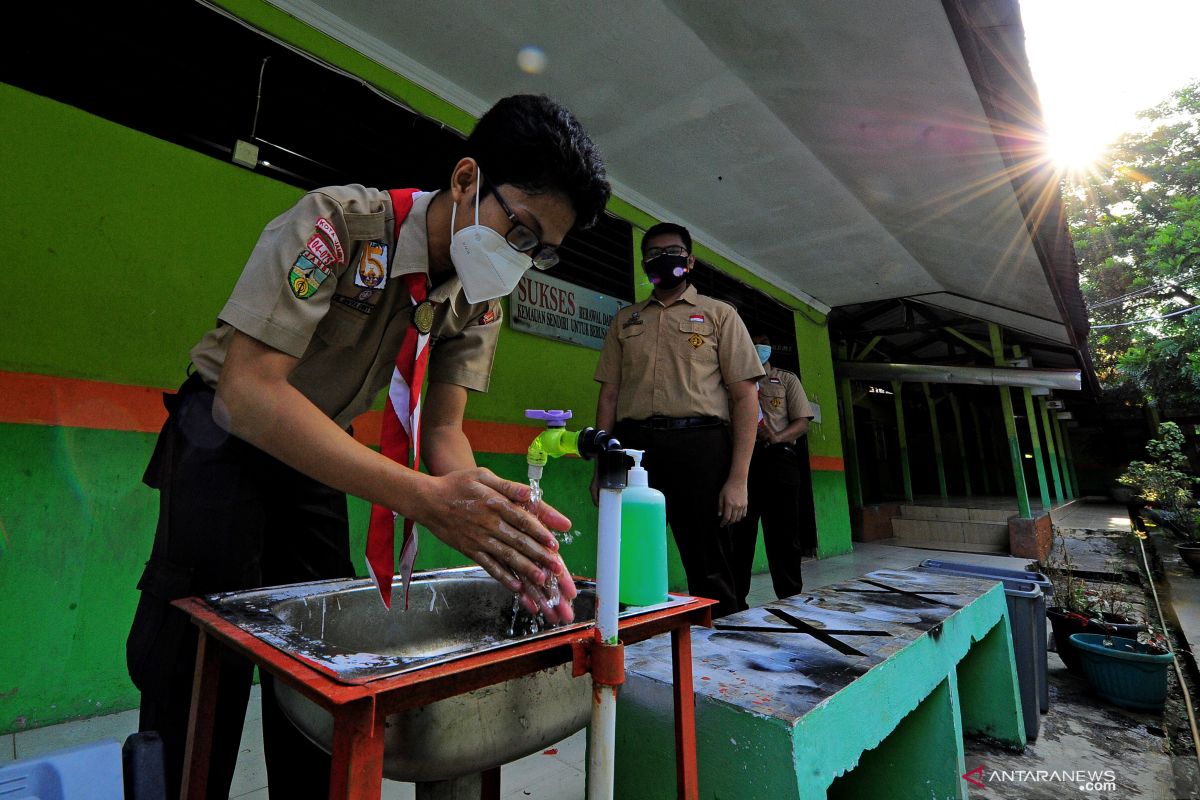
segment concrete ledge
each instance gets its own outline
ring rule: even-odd
[[[867,542],[890,538],[893,536],[891,520],[900,513],[900,503],[884,503],[865,506],[856,512],[852,512],[852,537],[853,541]]]
[[[1009,551],[1015,557],[1043,560],[1050,554],[1052,546],[1053,528],[1050,512],[1036,512],[1032,518],[1013,516],[1008,519],[1009,543]]]

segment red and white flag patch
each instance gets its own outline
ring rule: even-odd
[[[699,313],[695,313],[689,317],[689,321],[696,323],[705,323],[705,316]]]

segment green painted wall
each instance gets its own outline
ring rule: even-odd
[[[43,290],[4,293],[0,308],[7,335],[0,350],[0,370],[170,388],[184,378],[188,350],[215,319],[262,227],[302,194],[299,189],[0,83],[0,169],[6,178],[0,208],[6,221],[9,283]],[[153,445],[152,434],[0,424],[0,583],[7,599],[0,606],[0,638],[23,645],[0,649],[0,734],[130,707],[137,701],[124,669],[124,640],[137,598],[134,586],[149,550],[157,511],[157,496],[139,482]],[[594,422],[596,352],[504,329],[491,393],[472,396],[467,413],[472,419],[519,423],[526,407],[572,408],[579,427]],[[474,123],[468,115],[260,1],[226,3],[244,18],[369,79],[418,110],[465,132]],[[595,510],[587,493],[591,464],[565,458],[550,465],[543,482],[547,500],[572,518],[577,535],[563,553],[576,574],[594,573]],[[819,389],[833,377],[825,329],[798,326],[805,377],[825,411],[824,435],[814,436],[813,454],[841,456],[834,401]],[[822,556],[849,550],[850,540],[841,473],[813,473]],[[464,563],[463,558],[426,534],[417,565],[422,568]],[[483,453],[478,461],[507,478],[524,479],[523,457]],[[361,554],[367,515],[366,504],[351,500],[352,551]],[[713,254],[707,259],[794,306],[797,301]],[[655,220],[616,198],[611,210],[642,227]],[[670,561],[671,588],[684,588],[682,567],[672,543]]]

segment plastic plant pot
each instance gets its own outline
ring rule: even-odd
[[[1070,642],[1078,652],[1085,674],[1098,694],[1115,705],[1135,710],[1158,711],[1164,707],[1167,689],[1167,670],[1172,661],[1172,656],[1158,648],[1126,638],[1084,633],[1071,635]]]
[[[1183,561],[1190,567],[1194,574],[1200,575],[1200,542],[1188,542],[1176,544],[1176,549]]]

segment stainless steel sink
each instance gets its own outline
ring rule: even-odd
[[[277,648],[303,657],[331,676],[346,683],[362,683],[590,625],[595,615],[595,584],[578,580],[579,595],[574,602],[575,622],[550,628],[535,626],[523,609],[514,614],[514,596],[477,566],[416,573],[411,582],[408,611],[403,611],[403,589],[395,586],[391,612],[384,607],[369,579],[326,581],[210,596],[206,599],[221,616]],[[590,717],[591,679],[572,679],[570,663],[388,717],[385,747],[385,776],[397,780],[420,782],[442,781],[468,775],[529,755],[581,729]],[[286,714],[303,733],[327,751],[332,749],[333,719],[326,711],[277,680],[276,695]],[[621,609],[622,617],[689,602],[674,596],[660,606]]]

